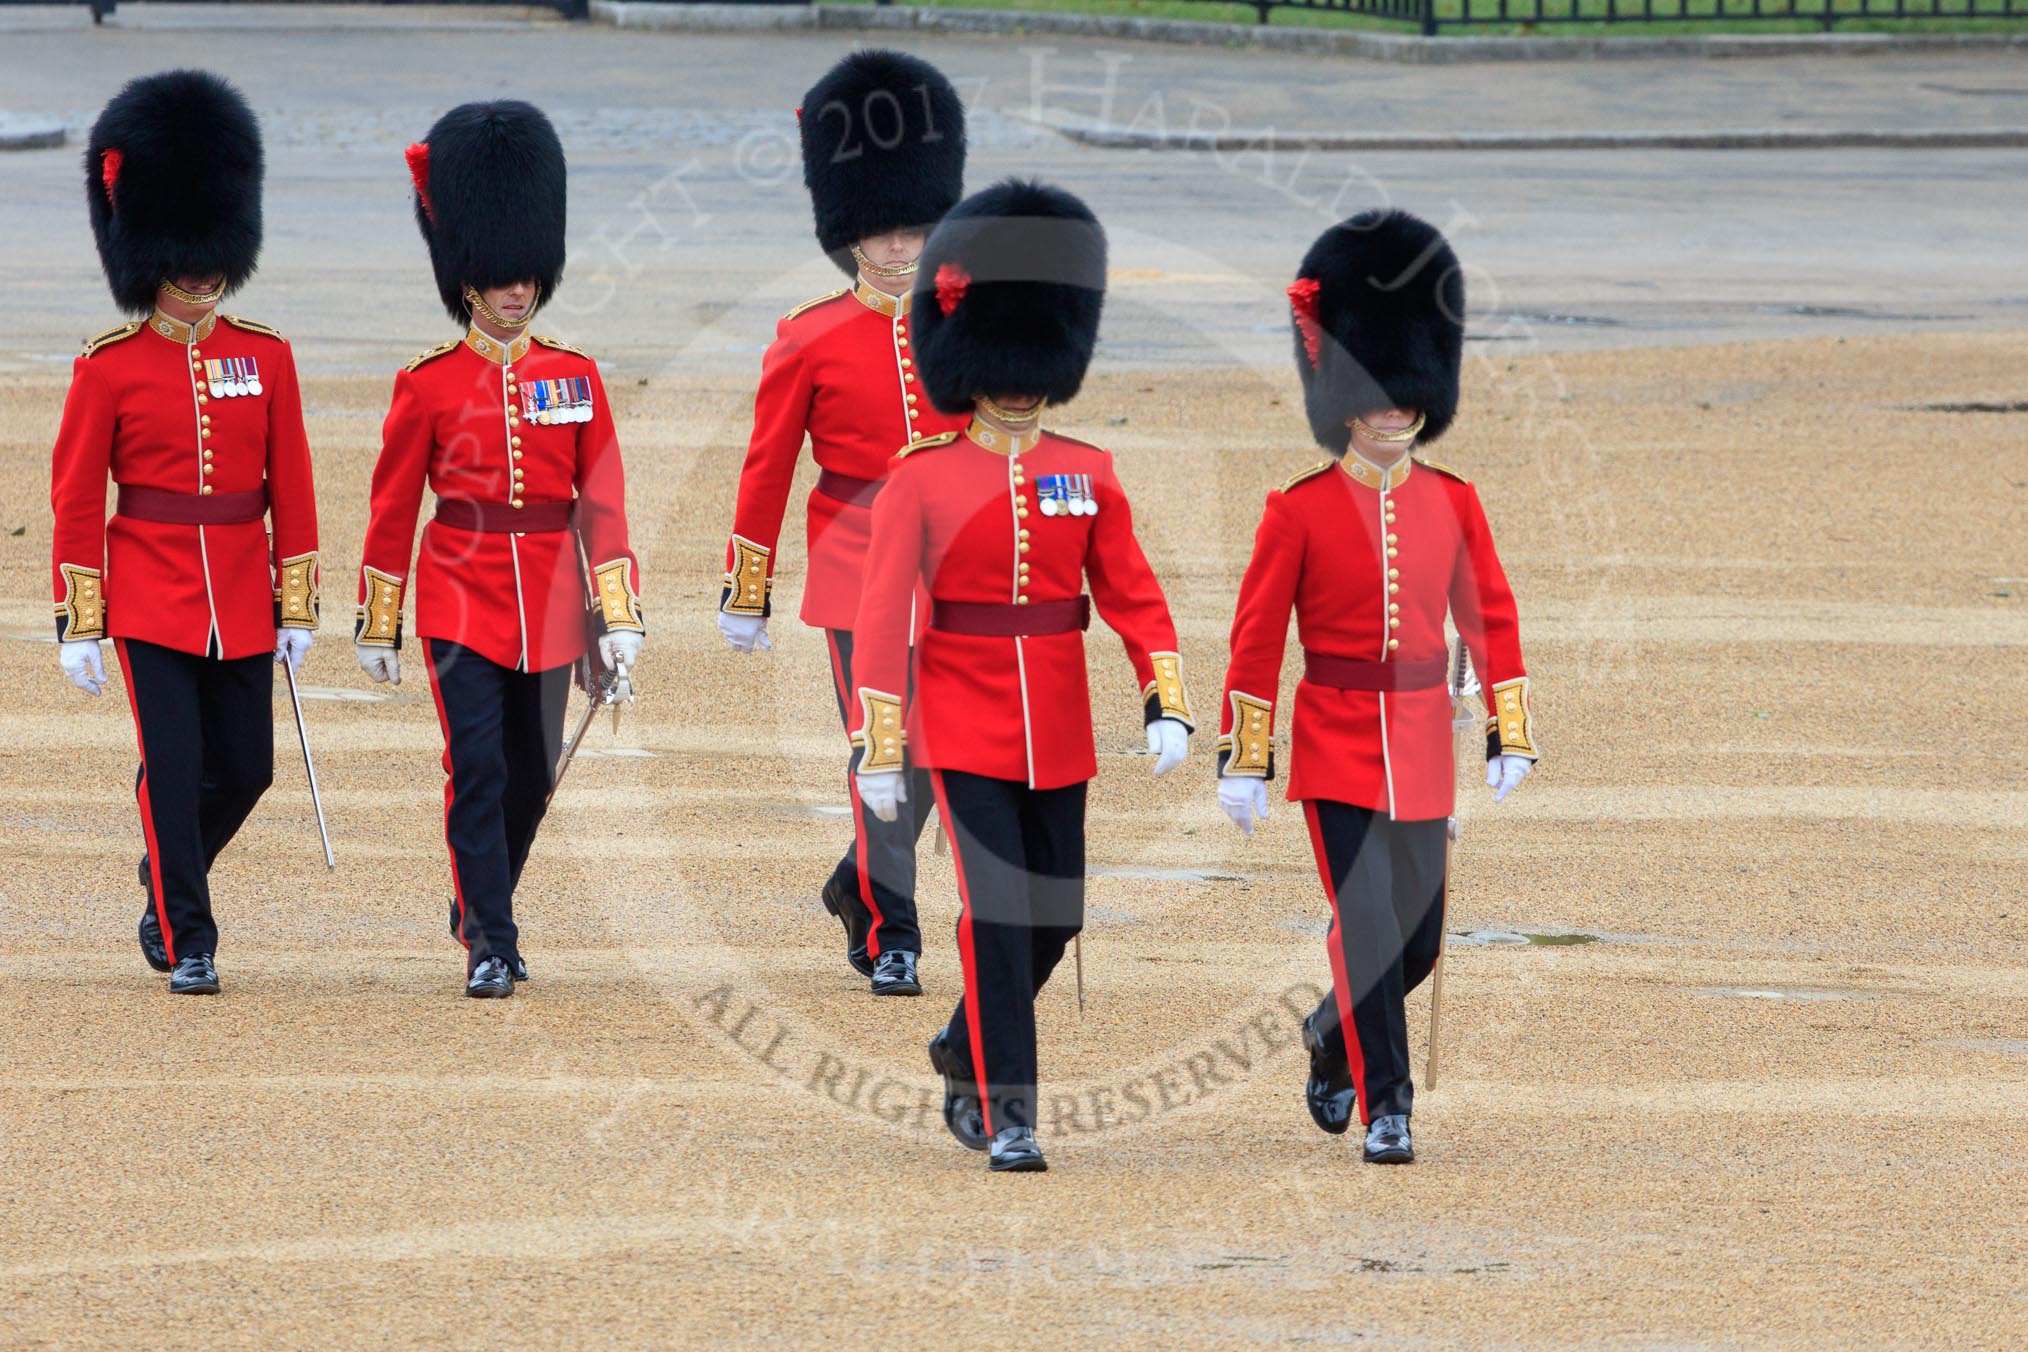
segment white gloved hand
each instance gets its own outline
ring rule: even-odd
[[[899,804],[907,802],[908,796],[904,774],[898,770],[859,773],[855,777],[858,793],[862,803],[882,822],[897,821]]]
[[[312,631],[301,628],[282,628],[277,630],[274,657],[278,665],[285,662],[291,672],[298,671],[312,644]]]
[[[1496,803],[1501,802],[1527,775],[1533,769],[1533,761],[1517,755],[1502,754],[1487,761],[1487,786],[1493,790]]]
[[[1183,762],[1188,753],[1188,730],[1180,720],[1164,717],[1146,725],[1148,752],[1158,757],[1152,773],[1157,777],[1165,775]]]
[[[394,648],[355,644],[355,652],[360,668],[376,682],[400,684],[401,678],[398,652]]]
[[[100,694],[106,682],[100,645],[97,639],[66,641],[60,644],[59,657],[61,668],[70,681],[83,692],[95,696]]]
[[[1248,837],[1254,833],[1256,820],[1263,822],[1268,818],[1268,797],[1265,779],[1249,777],[1221,777],[1218,782],[1218,800],[1221,808]]]
[[[757,650],[771,650],[766,617],[729,614],[722,611],[717,614],[718,629],[734,652],[752,652]]]
[[[632,631],[612,631],[601,635],[598,640],[599,656],[604,667],[613,673],[614,681],[606,702],[611,704],[630,703],[634,697],[631,681],[631,671],[638,659],[644,643],[644,634]]]

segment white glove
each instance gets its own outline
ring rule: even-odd
[[[1147,725],[1147,743],[1149,752],[1157,757],[1153,772],[1156,777],[1165,775],[1183,762],[1188,752],[1188,729],[1177,719],[1163,717]]]
[[[722,611],[717,614],[718,629],[734,652],[752,652],[757,650],[771,650],[771,642],[767,636],[767,617],[729,614]]]
[[[97,639],[64,641],[60,646],[59,657],[61,668],[70,681],[83,692],[95,696],[100,694],[106,682],[100,645]]]
[[[301,628],[283,628],[277,630],[274,657],[278,665],[285,662],[291,672],[298,671],[312,644],[312,631]]]
[[[393,648],[363,645],[355,645],[355,652],[360,668],[376,682],[399,685],[401,679],[398,652]]]
[[[1256,820],[1263,822],[1268,818],[1268,797],[1265,779],[1249,777],[1221,777],[1218,782],[1218,800],[1221,808],[1248,837],[1254,833]]]
[[[601,660],[606,667],[617,671],[621,668],[632,669],[637,663],[644,644],[644,635],[631,631],[612,631],[601,635],[598,641]]]
[[[872,772],[860,772],[855,776],[858,793],[862,803],[882,822],[893,822],[897,820],[899,804],[907,802],[908,796],[904,774],[898,770]]]
[[[1525,757],[1507,754],[1502,754],[1487,761],[1487,786],[1494,790],[1495,803],[1501,802],[1532,770],[1533,762]]]

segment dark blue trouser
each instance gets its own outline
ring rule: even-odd
[[[901,805],[895,822],[882,822],[860,803],[853,779],[863,752],[855,748],[848,761],[846,787],[854,822],[854,837],[833,872],[848,897],[855,898],[871,913],[867,950],[871,958],[889,950],[920,954],[922,947],[915,900],[917,871],[916,850],[934,802],[927,772],[913,766],[907,767],[909,801]],[[840,713],[848,728],[857,687],[852,674],[853,636],[849,630],[827,630]]]
[[[267,652],[226,662],[137,640],[115,640],[133,711],[141,757],[137,786],[151,887],[170,960],[216,951],[218,936],[208,888],[208,869],[248,816],[273,779],[273,658]]]
[[[1086,782],[1040,791],[1025,784],[955,771],[930,772],[954,857],[962,907],[957,936],[966,992],[956,1006],[945,1037],[978,1082],[988,1131],[1036,1126],[1038,1062],[1034,1001],[1084,923]]]
[[[1446,820],[1395,821],[1377,810],[1328,800],[1303,802],[1319,871],[1332,906],[1333,923],[1328,941],[1334,984],[1311,1017],[1327,1051],[1345,1058],[1355,1084],[1362,1123],[1379,1116],[1412,1113],[1413,1097],[1404,997],[1430,975],[1441,950],[1446,860]],[[1343,1031],[1348,1020],[1356,1034],[1348,1043]]]
[[[452,859],[457,936],[468,950],[468,972],[490,955],[512,963],[520,954],[512,898],[544,812],[560,752],[572,668],[569,664],[533,673],[503,667],[461,645],[440,639],[423,639],[430,678],[446,746],[445,833]]]

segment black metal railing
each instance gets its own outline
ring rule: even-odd
[[[1437,36],[1443,29],[1475,26],[1550,27],[1560,25],[1748,23],[1773,20],[1806,24],[1825,32],[1852,21],[1983,20],[2028,20],[2028,0],[1240,0],[1253,6],[1263,24],[1275,9],[1338,13],[1417,24],[1424,35]]]

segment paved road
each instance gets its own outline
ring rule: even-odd
[[[2028,262],[2019,228],[2028,155],[2017,151],[1260,153],[1146,153],[1073,147],[1037,121],[1065,117],[1130,125],[1466,130],[1697,126],[1954,127],[2028,124],[2028,83],[2017,61],[1973,55],[1430,68],[1138,44],[908,37],[901,44],[936,61],[960,81],[973,107],[974,183],[1016,172],[1043,173],[1090,197],[1114,236],[1115,278],[1104,361],[1158,367],[1287,361],[1280,291],[1307,241],[1332,218],[1387,201],[1445,222],[1473,270],[1474,340],[1500,350],[1668,344],[1925,328],[2017,327],[2028,310]],[[241,81],[265,118],[271,143],[268,249],[263,273],[236,306],[292,332],[310,370],[380,371],[438,336],[422,251],[411,227],[401,152],[451,100],[515,92],[555,114],[573,159],[573,265],[550,325],[591,345],[624,373],[749,369],[780,309],[835,282],[811,247],[791,138],[800,91],[846,45],[833,35],[655,35],[458,13],[129,7],[117,27],[93,31],[72,11],[1,13],[0,87],[16,111],[61,116],[79,132],[68,149],[9,154],[0,277],[14,312],[0,370],[46,369],[110,319],[79,202],[75,144],[99,103],[128,76],[182,62],[215,65]]]

